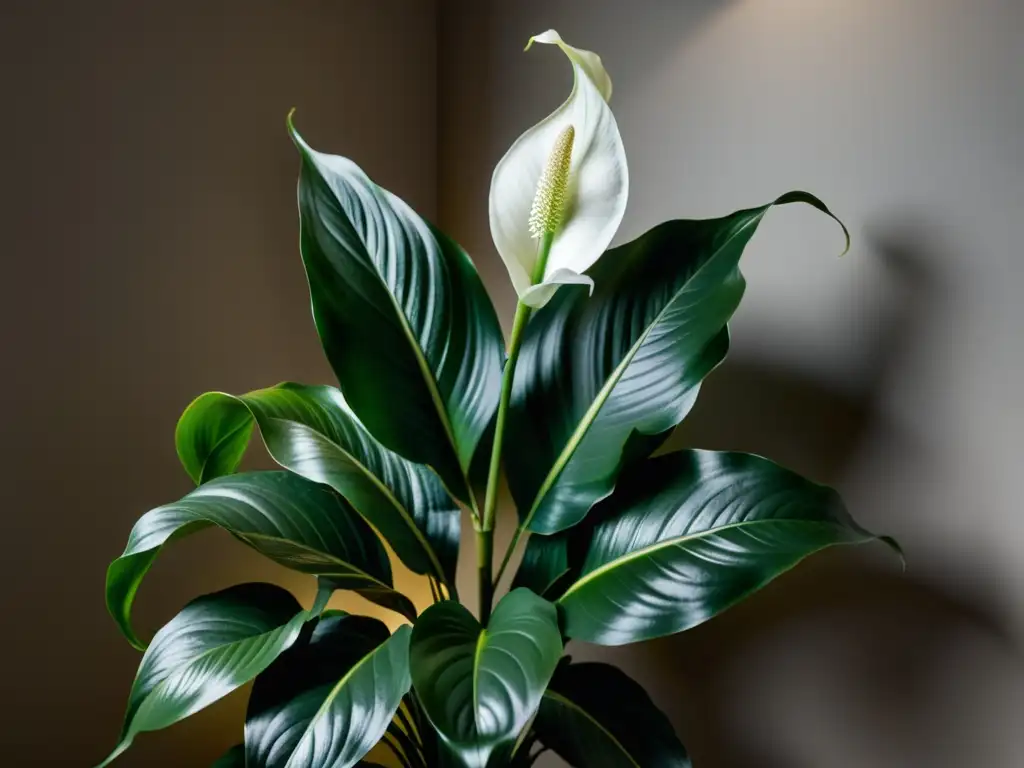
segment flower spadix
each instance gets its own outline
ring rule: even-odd
[[[628,195],[628,174],[624,150],[616,121],[607,103],[613,87],[598,55],[567,45],[553,29],[530,39],[527,49],[535,42],[557,45],[568,58],[574,72],[573,88],[567,100],[546,118],[520,136],[496,166],[490,187],[489,212],[492,237],[521,301],[535,309],[547,303],[561,284],[594,285],[584,273],[605,251],[622,220]]]

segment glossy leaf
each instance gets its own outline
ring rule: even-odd
[[[727,323],[739,303],[746,283],[737,266],[743,250],[768,210],[776,205],[803,201],[829,214],[823,203],[807,193],[792,192],[765,206],[735,213],[722,219],[666,222],[632,242],[608,251],[588,273],[597,285],[593,297],[578,289],[564,289],[529,322],[517,368],[508,429],[514,449],[505,453],[509,482],[524,525],[534,532],[555,533],[579,523],[595,503],[611,493],[621,469],[634,456],[647,455],[689,413],[704,378],[724,357],[728,348]]]
[[[541,742],[573,766],[588,768],[690,768],[692,762],[665,715],[658,709],[641,686],[615,667],[599,662],[561,665],[545,693],[533,726]]]
[[[139,733],[165,728],[206,707],[252,679],[266,668],[295,641],[308,615],[289,592],[273,585],[255,583],[241,585],[194,600],[157,633],[143,657],[131,691],[120,744],[101,766],[107,765],[125,750]]]
[[[589,541],[581,576],[559,599],[569,637],[606,645],[617,645],[671,634],[699,624],[743,599],[814,552],[834,545],[866,543],[878,539],[853,521],[836,492],[754,455],[691,450],[663,455],[639,465],[624,475],[616,492],[594,512],[596,522]]]
[[[349,404],[369,431],[384,445],[410,460],[434,467],[454,494],[465,500],[469,496],[467,475],[475,449],[496,408],[504,346],[496,314],[469,257],[456,243],[427,223],[398,198],[374,184],[359,167],[345,158],[314,152],[299,135],[289,121],[289,129],[303,160],[298,188],[301,251],[308,278],[315,322],[325,351]]]
[[[245,740],[247,768],[347,768],[358,763],[382,738],[410,685],[409,666],[409,626],[402,626],[390,637],[386,625],[376,619],[332,613],[320,619],[307,641],[298,643],[255,681],[248,709]]]
[[[336,388],[287,383],[237,396],[213,392],[202,395],[187,408],[177,425],[176,442],[182,463],[197,484],[236,471],[256,422],[270,455],[282,466],[310,480],[331,486],[349,501],[356,510],[382,534],[406,566],[416,573],[429,574],[452,587],[458,551],[461,512],[436,475],[423,465],[413,463],[384,447],[366,431]]]
[[[447,746],[467,768],[484,768],[493,754],[506,755],[533,713],[562,653],[562,644],[554,605],[521,588],[506,595],[496,607],[485,629],[464,606],[452,601],[437,603],[422,613],[413,630],[410,653],[413,685],[425,712]]]
[[[549,535],[534,534],[529,538],[512,584],[513,588],[524,587],[547,599],[552,599],[559,594],[559,589],[569,585],[564,583],[575,576],[579,567],[574,567],[573,560],[570,555],[570,531],[559,534]]]
[[[377,603],[414,618],[416,610],[408,599],[393,589],[390,562],[378,538],[357,513],[332,490],[284,471],[245,473],[223,477],[200,486],[179,501],[152,510],[141,517],[132,530],[125,552],[108,567],[106,593],[108,609],[127,638],[137,647],[145,647],[132,630],[130,619],[131,608],[139,585],[165,543],[210,526],[218,526],[257,551],[284,566],[321,577],[336,589],[352,590]]]

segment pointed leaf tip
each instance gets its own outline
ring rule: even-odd
[[[286,129],[291,140],[302,156],[309,156],[313,149],[308,145],[295,126],[294,117],[297,108],[292,107],[289,111],[286,117]]]
[[[851,245],[851,237],[848,229],[842,220],[819,198],[811,193],[799,190],[795,190],[782,195],[771,205],[782,205],[795,202],[801,202],[809,205],[817,209],[831,218],[841,227],[845,241],[844,248],[839,257],[845,256],[849,252]]]
[[[294,141],[297,139],[298,135],[294,122],[294,115],[296,111],[296,107],[292,107],[288,112],[286,116],[286,129],[290,137]]]

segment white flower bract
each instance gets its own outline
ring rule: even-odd
[[[574,72],[574,85],[568,98],[556,110],[517,139],[494,169],[489,198],[489,215],[492,237],[522,303],[537,308],[547,303],[561,284],[594,285],[585,273],[608,246],[620,224],[628,196],[628,173],[625,154],[617,125],[607,101],[613,91],[610,79],[597,54],[567,45],[553,29],[530,39],[527,49],[534,43],[556,44],[568,58]],[[545,171],[559,143],[571,129],[567,171],[559,188],[550,190],[559,194],[557,215],[551,245],[542,273],[535,282],[539,241],[535,233],[539,220],[534,201],[544,198]]]

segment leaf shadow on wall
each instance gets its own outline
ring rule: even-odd
[[[928,582],[915,569],[914,541],[905,535],[928,523],[928,509],[893,508],[851,511],[871,528],[900,534],[909,560],[906,574],[883,547],[833,550],[812,558],[741,605],[690,632],[628,648],[606,649],[574,643],[569,650],[575,657],[614,661],[643,683],[670,717],[700,768],[800,768],[876,764],[910,766],[1013,765],[1007,746],[1012,717],[993,723],[992,708],[1008,708],[997,697],[1008,694],[1019,703],[1024,695],[1024,663],[999,606],[999,579],[990,579],[983,599]],[[916,445],[885,417],[881,404],[900,361],[929,320],[943,311],[953,282],[943,280],[919,219],[907,217],[876,226],[871,244],[893,289],[869,357],[867,384],[858,392],[839,392],[813,377],[748,360],[730,360],[709,379],[696,409],[669,445],[753,451],[843,490],[866,453],[887,440],[888,473],[901,473],[906,462],[927,460],[927,446]],[[954,585],[965,560],[951,556],[940,567]],[[857,483],[880,484],[885,499],[885,478],[860,474]]]

